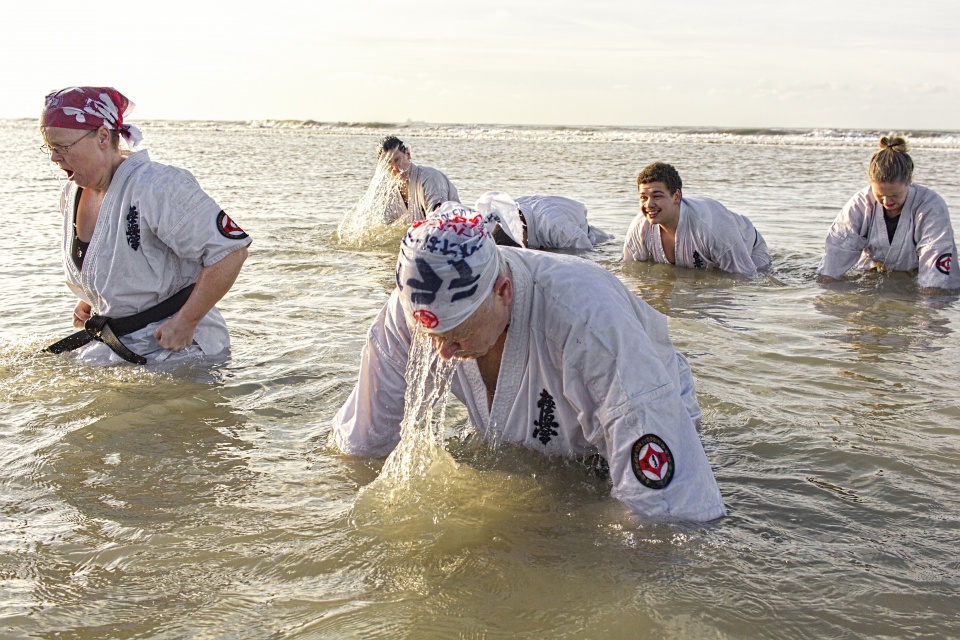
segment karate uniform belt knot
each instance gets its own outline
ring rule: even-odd
[[[57,354],[76,349],[85,345],[94,340],[104,343],[115,353],[126,361],[135,364],[146,364],[146,358],[133,352],[119,340],[119,336],[130,334],[154,322],[167,318],[180,310],[192,292],[195,285],[191,284],[169,298],[142,312],[122,318],[113,318],[95,314],[86,321],[83,329],[45,348],[44,351]]]

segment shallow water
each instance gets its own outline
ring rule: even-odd
[[[956,298],[923,298],[909,277],[868,275],[831,290],[813,280],[826,228],[846,199],[860,188],[876,136],[871,132],[737,132],[406,125],[395,129],[286,123],[143,123],[153,159],[186,167],[255,240],[246,267],[220,308],[232,330],[232,359],[211,369],[84,368],[37,350],[68,331],[72,302],[59,266],[58,177],[36,148],[41,142],[30,121],[0,121],[0,194],[7,207],[0,242],[0,270],[8,291],[0,335],[0,636],[14,638],[589,637],[687,638],[948,637],[960,635],[960,393],[960,314]],[[347,459],[326,446],[330,419],[350,392],[366,329],[391,290],[397,237],[359,248],[338,244],[336,227],[371,182],[377,138],[395,131],[410,145],[415,161],[444,169],[469,204],[487,190],[568,195],[587,202],[593,223],[618,239],[588,254],[671,319],[672,338],[690,359],[704,416],[701,435],[730,515],[705,527],[640,523],[609,495],[609,484],[582,466],[509,447],[493,450],[470,436],[463,409],[453,400],[444,418],[450,438],[430,469],[390,495],[376,481],[384,461]],[[675,163],[685,179],[685,193],[713,196],[751,218],[766,238],[775,262],[770,275],[756,281],[619,261],[620,242],[637,208],[634,175],[654,159]],[[960,144],[956,133],[915,136],[916,180],[937,190],[960,218]]]

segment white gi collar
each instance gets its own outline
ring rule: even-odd
[[[470,393],[484,424],[478,426],[482,436],[496,446],[500,440],[499,435],[508,428],[507,421],[518,396],[525,368],[529,358],[530,321],[533,304],[533,278],[528,267],[519,256],[526,250],[510,247],[498,247],[510,267],[513,284],[513,300],[509,327],[500,366],[496,390],[492,406],[488,411],[486,392],[476,361],[463,362],[462,369]]]

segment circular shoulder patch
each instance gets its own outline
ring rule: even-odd
[[[230,239],[242,239],[248,237],[248,234],[241,229],[224,211],[220,211],[217,217],[217,228],[221,235]]]
[[[668,486],[672,480],[674,472],[674,459],[672,453],[664,441],[654,434],[647,434],[638,439],[632,446],[631,457],[631,463],[634,474],[643,485],[651,489],[659,490]]]
[[[937,258],[936,263],[936,267],[939,272],[949,275],[951,269],[952,259],[952,253],[947,252],[941,255]]]

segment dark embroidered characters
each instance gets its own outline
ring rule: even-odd
[[[462,260],[450,261],[450,264],[457,270],[459,277],[451,280],[448,289],[463,289],[470,288],[463,291],[459,291],[451,297],[451,302],[455,302],[460,299],[472,297],[477,290],[476,282],[481,278],[480,274],[474,275],[471,267],[466,260]]]
[[[418,290],[411,295],[411,301],[415,304],[431,304],[435,301],[437,293],[443,285],[443,281],[427,261],[421,258],[416,258],[415,262],[421,279],[408,278],[404,284]],[[465,289],[454,294],[451,298],[451,302],[455,302],[461,299],[473,296],[477,290],[476,282],[481,278],[480,274],[474,275],[472,268],[465,259],[448,261],[456,270],[459,276],[451,280],[447,288],[451,290],[456,289]]]
[[[658,490],[667,487],[673,479],[674,471],[674,459],[672,453],[664,441],[654,434],[648,434],[643,436],[633,444],[631,452],[631,466],[636,477],[643,485],[651,489]]]
[[[695,250],[693,253],[694,267],[698,269],[702,269],[705,268],[705,262],[700,254]]]
[[[222,209],[218,214],[216,222],[219,233],[225,237],[231,239],[243,239],[248,237],[248,234],[241,229]]]
[[[556,429],[559,425],[554,419],[555,402],[552,396],[548,392],[543,388],[536,406],[540,409],[539,419],[533,422],[536,427],[533,432],[533,436],[541,441],[544,445],[548,444],[552,437],[558,435]]]
[[[126,238],[129,246],[136,252],[140,245],[140,234],[139,213],[136,205],[131,205],[126,216]]]

